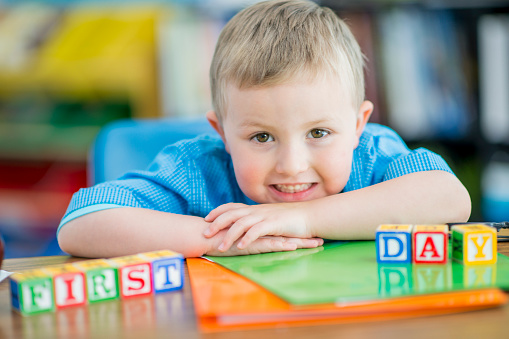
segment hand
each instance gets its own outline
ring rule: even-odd
[[[231,256],[255,254],[274,252],[279,252],[292,251],[303,248],[316,248],[323,245],[323,239],[317,238],[306,239],[298,238],[293,238],[278,236],[266,236],[258,238],[244,249],[240,250],[237,246],[233,246],[224,252],[217,249],[217,242],[212,246],[210,250],[205,253],[205,255],[216,256]],[[226,230],[221,230],[215,237],[222,241],[227,232]]]
[[[233,243],[240,239],[236,244],[237,248],[241,250],[245,249],[256,240],[263,236],[282,236],[292,238],[312,239],[312,235],[307,226],[306,221],[306,214],[303,203],[288,203],[266,204],[252,206],[236,203],[231,203],[220,206],[209,213],[205,218],[206,221],[211,223],[204,233],[205,237],[210,238],[222,230],[229,228],[226,235],[218,249],[222,252],[229,250]]]

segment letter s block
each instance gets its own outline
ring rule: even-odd
[[[12,305],[14,309],[23,315],[28,315],[52,311],[56,310],[55,309],[54,297],[52,277],[40,269],[34,269],[16,273],[10,276],[11,298]]]
[[[120,294],[122,298],[127,298],[135,296],[147,295],[153,293],[152,282],[152,275],[150,262],[138,255],[132,255],[130,256],[118,257],[107,260],[108,262],[118,269],[118,274],[120,282]]]
[[[443,264],[447,263],[448,259],[448,245],[449,241],[448,234],[448,225],[419,225],[414,226],[412,239],[413,237],[413,263],[426,263],[430,264],[434,263]]]
[[[56,307],[59,308],[70,306],[84,305],[86,303],[85,280],[84,274],[74,266],[71,264],[62,264],[64,265],[49,266],[42,269],[52,276],[53,280]]]
[[[86,281],[88,301],[91,303],[109,300],[118,299],[120,295],[118,277],[118,270],[103,259],[99,259],[95,260],[91,260],[72,263],[75,267],[84,272]]]
[[[495,264],[497,261],[497,233],[495,228],[480,224],[475,225],[460,225],[452,227],[452,235],[453,259],[467,265],[472,264]]]
[[[412,261],[411,241],[412,229],[412,225],[381,225],[377,228],[376,239],[377,263],[411,263]]]
[[[167,250],[161,250],[163,251],[148,252],[140,254],[140,256],[146,259],[151,263],[153,284],[154,293],[166,292],[181,289],[183,286],[183,268],[184,260],[182,254]]]

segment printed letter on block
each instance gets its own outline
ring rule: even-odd
[[[444,225],[416,225],[413,230],[413,263],[436,263],[443,264],[447,263],[448,257],[448,226]]]
[[[495,228],[480,224],[476,225],[467,225],[453,226],[452,231],[453,258],[458,261],[464,264],[494,264],[497,260],[497,236]]]
[[[131,256],[119,257],[108,260],[118,269],[118,274],[120,282],[121,297],[126,298],[134,296],[146,295],[152,293],[152,275],[150,262],[138,255],[133,255]]]
[[[380,225],[377,229],[376,236],[377,263],[411,263],[411,243],[412,225]]]
[[[54,311],[55,309],[52,280],[51,276],[40,269],[36,269],[17,273],[10,276],[11,298],[13,308],[23,315],[27,315],[50,311]]]
[[[163,251],[149,252],[140,254],[140,256],[148,260],[151,264],[153,285],[154,293],[164,292],[181,289],[183,286],[183,257],[181,254],[167,250],[161,250]]]
[[[86,303],[85,280],[84,274],[74,266],[71,264],[63,264],[65,265],[50,266],[43,269],[53,277],[53,281],[55,297],[55,303],[57,308],[78,305],[83,305]]]
[[[118,299],[120,294],[119,290],[118,273],[116,268],[111,266],[106,260],[100,259],[92,260],[79,262],[72,264],[74,265],[85,274],[87,290],[87,296],[90,303],[114,299]]]

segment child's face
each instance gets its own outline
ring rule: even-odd
[[[208,118],[223,138],[227,150],[231,155],[237,181],[244,194],[257,203],[267,203],[304,201],[323,197],[341,192],[349,179],[352,163],[353,151],[357,147],[359,138],[372,110],[372,105],[369,101],[362,104],[360,112],[356,112],[346,94],[342,90],[339,81],[332,79],[322,79],[311,82],[299,82],[271,87],[240,89],[230,85],[227,90],[227,112],[221,129],[213,112],[208,112]]]

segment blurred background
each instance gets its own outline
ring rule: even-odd
[[[90,1],[80,0],[0,1],[0,233],[6,242],[6,258],[61,254],[55,239],[55,231],[73,193],[87,184],[87,155],[94,138],[103,125],[116,119],[201,116],[211,107],[208,80],[208,70],[217,37],[222,27],[238,10],[255,1],[243,0]],[[473,203],[472,221],[509,221],[509,0],[322,0],[321,4],[331,7],[348,22],[368,59],[366,73],[367,98],[375,103],[373,122],[386,124],[399,132],[412,148],[424,146],[443,155],[470,192]]]

